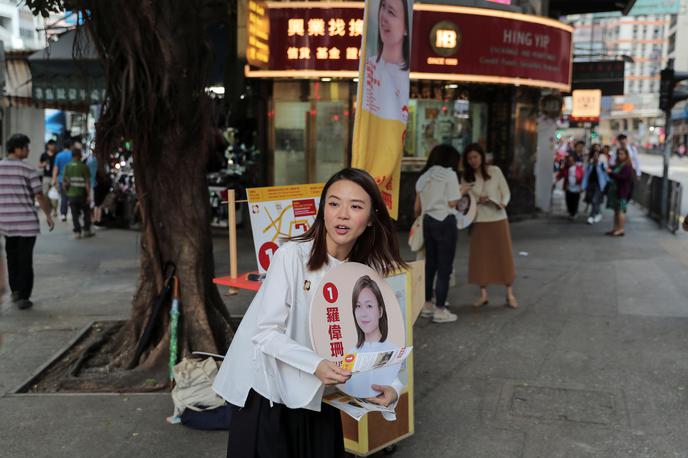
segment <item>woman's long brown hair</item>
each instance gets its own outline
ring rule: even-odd
[[[287,239],[298,242],[314,241],[307,266],[310,271],[315,271],[327,264],[328,260],[324,214],[328,190],[336,182],[342,180],[348,180],[360,185],[370,197],[372,206],[370,210],[370,224],[356,241],[348,257],[348,261],[366,264],[383,275],[388,274],[402,268],[407,268],[406,262],[401,258],[398,241],[393,223],[378,187],[373,178],[364,170],[353,168],[345,168],[332,176],[325,185],[321,194],[318,212],[313,225],[306,233]]]

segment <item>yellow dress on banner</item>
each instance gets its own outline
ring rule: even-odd
[[[352,147],[352,166],[366,170],[375,178],[391,216],[397,219],[401,166],[408,115],[411,12],[411,1],[386,1],[366,0],[364,19],[364,30],[359,68],[359,81]]]

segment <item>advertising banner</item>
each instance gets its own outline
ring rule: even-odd
[[[305,233],[311,226],[316,217],[323,184],[310,184],[306,185],[280,186],[271,187],[253,188],[247,190],[250,218],[258,267],[260,272],[264,273],[268,270],[272,257],[282,243],[282,238],[291,237]]]
[[[411,58],[412,5],[411,0],[366,0],[363,28],[365,32],[362,40],[356,112],[354,126],[352,152],[352,166],[366,170],[375,178],[391,216],[396,219],[398,211],[399,187],[401,164],[407,122],[410,81],[409,77]]]

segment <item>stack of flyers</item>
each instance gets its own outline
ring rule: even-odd
[[[341,364],[342,368],[353,373],[369,371],[375,369],[397,364],[403,363],[411,352],[413,348],[412,345],[395,350],[376,352],[362,352],[345,354]]]
[[[394,409],[390,407],[384,407],[384,406],[372,403],[363,399],[352,397],[342,393],[337,392],[323,397],[323,402],[324,402],[346,413],[355,420],[358,421],[369,412],[379,411],[380,412],[389,412],[394,413]]]

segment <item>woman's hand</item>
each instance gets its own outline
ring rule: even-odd
[[[319,378],[324,385],[329,386],[347,382],[351,378],[351,373],[343,369],[336,363],[326,360],[322,360],[317,367],[314,375]]]
[[[365,399],[368,401],[375,404],[381,405],[386,407],[392,404],[398,399],[398,395],[395,389],[391,386],[384,386],[372,384],[372,389],[380,393],[377,397],[369,398]]]
[[[485,204],[488,202],[489,202],[489,198],[487,196],[483,195],[481,196],[480,196],[478,200],[478,204],[484,205]]]

